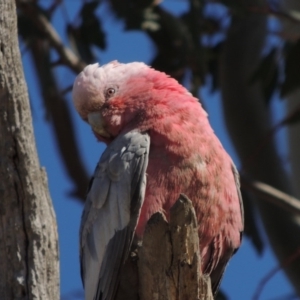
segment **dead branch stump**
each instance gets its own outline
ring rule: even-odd
[[[169,224],[160,212],[153,215],[147,224],[143,239],[142,245],[132,252],[123,269],[121,276],[121,281],[116,300],[213,300],[210,281],[210,278],[202,274],[200,268],[199,242],[196,215],[191,202],[185,195],[181,195],[171,210]]]

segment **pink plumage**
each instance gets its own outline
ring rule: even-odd
[[[169,211],[181,193],[186,194],[193,203],[199,224],[200,247],[202,259],[202,271],[211,275],[213,290],[216,290],[228,261],[233,254],[240,246],[243,227],[243,213],[237,173],[231,159],[228,155],[215,135],[208,121],[207,115],[199,103],[189,92],[174,79],[141,63],[120,64],[115,61],[101,67],[97,64],[88,66],[77,78],[74,84],[73,97],[75,106],[82,118],[90,123],[97,138],[109,145],[118,137],[133,131],[147,134],[150,138],[150,146],[146,171],[146,183],[143,201],[136,226],[136,234],[141,237],[148,219],[156,212],[162,212],[168,220]]]

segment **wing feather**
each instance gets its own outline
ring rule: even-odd
[[[241,213],[242,224],[244,224],[244,209],[242,197],[240,187],[240,178],[239,173],[235,165],[232,162],[232,170],[233,172],[238,194],[240,207]],[[242,229],[241,227],[241,235],[242,233],[243,227]]]
[[[224,249],[221,257],[220,253],[223,241],[225,240],[225,236],[221,235],[216,236],[212,244],[214,248],[213,253],[220,258],[215,261],[218,261],[217,267],[213,269],[211,274],[211,278],[213,294],[216,295],[220,285],[223,276],[227,265],[231,257],[237,252],[238,248],[233,249],[227,248],[225,252]],[[240,211],[241,215],[241,220],[242,222],[240,230],[240,239],[242,240],[243,227],[244,221],[244,214],[243,203],[241,194],[240,189],[240,185],[239,174],[234,164],[232,162],[232,170],[234,177],[237,192],[239,200]]]
[[[120,269],[128,255],[144,198],[146,183],[146,170],[148,163],[148,159],[150,143],[150,137],[145,133],[141,133],[134,130],[116,138],[107,148],[101,157],[94,174],[86,202],[82,217],[80,232],[80,240],[81,260],[82,278],[85,289],[85,300],[112,300],[115,294],[118,286]]]

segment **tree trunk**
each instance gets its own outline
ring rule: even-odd
[[[0,153],[0,274],[0,299],[47,299],[52,300],[59,299],[59,271],[57,227],[53,208],[49,194],[46,175],[44,170],[40,168],[33,134],[32,123],[27,91],[22,68],[17,35],[17,22],[15,0],[0,0],[0,7]]]

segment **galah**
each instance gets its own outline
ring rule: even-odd
[[[88,193],[81,221],[80,238],[81,268],[86,300],[109,300],[114,298],[118,285],[120,270],[129,253],[134,235],[141,239],[147,222],[154,213],[161,212],[168,221],[170,209],[183,192],[191,200],[195,209],[198,222],[200,242],[201,266],[203,273],[210,275],[213,292],[217,290],[228,261],[240,246],[243,227],[243,209],[239,186],[239,180],[235,166],[211,128],[206,113],[198,101],[184,87],[164,73],[153,69],[143,63],[137,62],[122,64],[114,61],[100,67],[98,63],[87,66],[76,78],[73,89],[73,102],[81,118],[89,124],[98,140],[108,144],[98,163]]]

